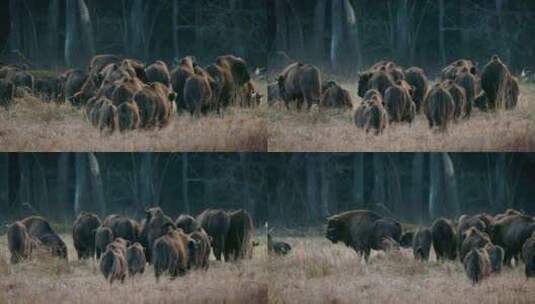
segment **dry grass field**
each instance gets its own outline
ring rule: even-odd
[[[234,264],[212,263],[208,271],[191,272],[184,277],[171,281],[164,278],[159,284],[155,283],[152,268],[148,268],[143,276],[126,280],[125,285],[117,284],[110,287],[103,279],[94,261],[71,261],[67,263],[53,260],[36,260],[13,266],[6,262],[8,257],[4,234],[0,240],[0,303],[228,303],[457,303],[532,303],[535,296],[535,280],[527,281],[523,273],[523,265],[514,269],[506,269],[499,275],[491,277],[474,287],[465,276],[461,264],[457,262],[437,263],[432,255],[431,261],[425,264],[414,261],[411,250],[391,253],[373,252],[369,264],[364,264],[352,250],[340,244],[333,245],[321,236],[295,235],[291,237],[281,238],[293,245],[293,251],[286,257],[268,257],[265,253],[265,242],[256,248],[253,260]],[[70,236],[63,236],[68,243],[70,256],[75,257]]]
[[[80,110],[67,105],[46,104],[35,98],[18,99],[10,112],[0,110],[0,150],[5,151],[159,151],[201,151],[280,152],[323,151],[327,152],[386,151],[535,151],[535,85],[522,84],[521,89],[521,99],[516,110],[495,114],[476,111],[469,120],[463,120],[451,126],[447,134],[439,134],[430,130],[423,115],[419,115],[412,125],[405,124],[389,126],[382,136],[375,136],[355,127],[352,121],[352,111],[331,110],[311,111],[287,110],[280,106],[269,106],[264,103],[253,109],[233,107],[226,110],[223,116],[212,114],[206,117],[196,118],[184,115],[174,117],[170,125],[162,130],[129,132],[124,134],[103,135],[86,121]],[[260,92],[266,94],[266,83],[259,84]],[[354,94],[354,86],[345,85]],[[354,96],[355,103],[360,99]]]

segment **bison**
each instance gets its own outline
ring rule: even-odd
[[[453,98],[447,89],[441,84],[436,84],[431,90],[425,99],[423,109],[426,116],[428,120],[430,128],[438,127],[440,131],[444,132],[447,130],[449,123],[453,120],[455,108],[455,104]]]
[[[508,215],[495,222],[490,229],[490,235],[493,243],[502,247],[505,253],[504,262],[507,265],[511,265],[512,258],[517,256],[521,253],[522,247],[525,242],[532,234],[535,230],[535,220],[531,217],[523,215]]]
[[[101,224],[99,217],[93,213],[81,212],[78,216],[73,224],[72,233],[74,245],[78,255],[78,258],[81,259],[92,258],[95,254],[95,235],[96,231]]]
[[[424,99],[428,92],[429,88],[429,83],[424,71],[420,68],[416,67],[411,67],[405,71],[405,79],[407,83],[414,87],[413,100],[416,107],[416,111],[419,113],[421,109]]]
[[[429,259],[430,250],[432,242],[432,233],[430,229],[426,228],[417,231],[417,232],[414,236],[412,246],[415,259],[423,261],[428,261]]]
[[[171,85],[171,78],[169,70],[166,63],[160,60],[159,60],[149,65],[145,70],[145,74],[148,82],[158,82],[168,87]]]
[[[525,264],[525,274],[527,278],[530,278],[535,277],[535,233],[533,233],[530,238],[527,239],[524,244],[522,248],[522,257]]]
[[[200,214],[196,220],[200,222],[202,227],[211,238],[212,240],[212,247],[214,255],[219,262],[222,256],[225,252],[227,244],[227,237],[229,233],[231,219],[229,215],[224,210],[218,209],[207,209]]]
[[[98,227],[95,233],[95,247],[96,259],[100,259],[101,256],[105,251],[107,247],[114,239],[113,235],[113,231],[108,227],[101,226],[99,227]]]
[[[437,218],[433,223],[431,227],[433,246],[438,260],[447,259],[451,260],[455,260],[457,256],[457,237],[455,233],[455,230],[451,221],[445,218]]]
[[[491,270],[490,259],[487,252],[484,248],[474,248],[469,251],[466,256],[462,261],[464,266],[465,272],[467,276],[474,285],[478,283],[482,280],[490,275]]]
[[[309,108],[314,104],[319,104],[321,97],[321,78],[319,69],[315,66],[298,62],[290,65],[279,75],[278,79],[279,91],[280,95],[288,110],[290,102],[295,101],[297,102],[297,107],[300,109],[304,101]]]
[[[103,254],[100,260],[99,268],[105,279],[111,284],[118,280],[123,283],[126,276],[127,270],[127,264],[126,259],[124,255],[121,251],[110,248]]]
[[[162,236],[155,240],[151,255],[153,260],[155,276],[157,283],[162,274],[167,271],[173,279],[180,275],[184,275],[186,273],[188,266],[188,254],[189,238],[183,233],[181,229],[175,229],[174,224],[171,222],[164,225],[163,229],[168,230]]]
[[[136,242],[129,246],[126,251],[126,259],[128,267],[128,272],[130,276],[134,276],[137,274],[143,274],[145,269],[146,260],[143,247],[140,243]]]
[[[10,261],[13,264],[19,263],[22,260],[30,258],[33,248],[35,245],[34,241],[31,237],[26,228],[21,222],[15,222],[9,226],[7,232],[8,249],[11,255]]]
[[[60,258],[67,259],[67,247],[65,243],[57,233],[53,230],[48,222],[43,218],[39,216],[31,216],[22,220],[21,223],[26,227],[27,231],[31,237],[39,241],[39,243],[49,250],[52,255]]]
[[[241,209],[229,213],[230,223],[224,248],[225,261],[235,260],[247,258],[252,258],[252,246],[254,231],[254,226],[253,221],[250,215],[247,211]]]

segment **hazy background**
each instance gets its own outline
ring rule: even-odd
[[[78,211],[86,210],[104,214],[117,212],[139,217],[145,207],[158,205],[173,216],[183,213],[197,214],[209,207],[233,209],[244,208],[250,211],[260,226],[266,220],[285,226],[312,225],[324,222],[325,217],[341,211],[358,208],[366,208],[410,222],[424,222],[441,215],[448,216],[485,211],[491,213],[500,212],[507,208],[521,209],[529,213],[535,213],[535,154],[432,153],[385,153],[311,154],[291,153],[287,154],[211,153],[164,154],[152,153],[83,153],[79,154],[61,153],[0,153],[0,206],[2,221],[36,212],[57,221],[71,222]]]

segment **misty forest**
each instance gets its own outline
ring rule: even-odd
[[[82,211],[90,211],[102,215],[118,213],[140,218],[147,207],[159,206],[174,218],[182,213],[196,215],[207,208],[244,209],[249,210],[259,228],[266,221],[289,227],[310,227],[324,223],[328,216],[351,209],[369,209],[411,224],[428,223],[439,216],[456,217],[463,213],[472,214],[480,212],[498,213],[510,207],[530,213],[535,212],[535,192],[533,188],[535,159],[532,154],[457,154],[453,153],[361,154],[197,154],[193,153],[169,154],[140,153],[128,154],[84,153],[72,154],[8,153],[0,156],[1,183],[0,198],[3,222],[37,213],[58,222],[70,223]]]

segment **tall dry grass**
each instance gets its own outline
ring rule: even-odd
[[[369,263],[365,264],[352,250],[340,244],[335,245],[317,234],[300,233],[287,237],[275,237],[291,244],[294,250],[286,257],[267,257],[264,239],[256,249],[253,259],[239,263],[222,263],[212,262],[209,271],[195,271],[173,281],[165,279],[156,284],[152,268],[148,266],[144,275],[126,281],[125,285],[117,284],[109,286],[99,272],[96,262],[72,260],[75,255],[70,236],[62,235],[68,244],[70,261],[66,262],[49,258],[34,260],[16,265],[9,265],[5,234],[0,237],[0,303],[208,303],[414,303],[532,303],[535,296],[535,280],[527,281],[524,276],[522,267],[504,270],[502,274],[492,276],[475,287],[467,279],[459,262],[437,263],[433,254],[429,263],[422,263],[415,261],[410,250],[390,253],[373,252]]]
[[[451,126],[447,134],[440,134],[429,130],[426,119],[420,114],[412,125],[405,124],[389,126],[383,135],[375,136],[355,127],[352,121],[352,111],[328,110],[298,111],[294,109],[288,111],[282,106],[269,106],[265,103],[254,109],[235,107],[228,108],[222,117],[214,114],[198,118],[182,115],[173,118],[169,126],[161,130],[128,132],[124,134],[103,135],[86,121],[80,111],[68,105],[45,104],[34,98],[19,99],[10,112],[0,110],[0,151],[162,151],[194,151],[287,152],[310,151],[342,152],[373,151],[535,151],[535,85],[521,84],[521,100],[516,110],[495,114],[476,111],[469,120],[463,120]],[[265,95],[266,83],[258,86]],[[345,84],[347,88],[356,93],[353,85]],[[360,100],[354,96],[355,103]]]

